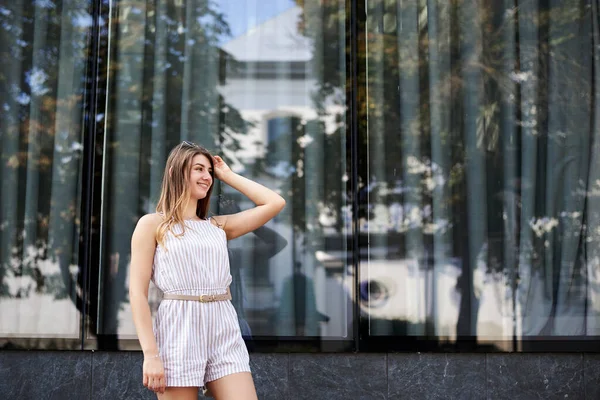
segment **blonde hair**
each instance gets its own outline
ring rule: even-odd
[[[210,163],[210,173],[214,180],[214,168],[212,155],[204,148],[193,143],[185,141],[173,148],[168,157],[165,168],[159,200],[155,211],[163,216],[163,220],[157,228],[156,235],[156,240],[159,245],[164,247],[165,236],[175,225],[179,224],[182,228],[182,233],[174,236],[180,236],[185,233],[184,218],[184,209],[190,196],[190,191],[188,182],[192,160],[197,155],[203,155],[207,157]],[[211,185],[205,197],[197,201],[196,214],[200,219],[206,219],[208,211],[213,185]]]

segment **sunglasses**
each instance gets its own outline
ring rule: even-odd
[[[181,145],[184,145],[190,147],[195,148],[208,152],[208,150],[202,146],[199,145],[195,143],[185,140],[184,139],[181,143]]]
[[[205,148],[195,143],[185,140],[183,140],[180,146],[183,145],[194,148],[199,149],[208,153],[210,152]]]

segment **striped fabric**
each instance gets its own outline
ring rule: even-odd
[[[203,387],[205,383],[233,373],[250,371],[248,353],[240,332],[236,312],[230,301],[222,301],[207,303],[192,301],[163,299],[160,304],[154,322],[154,332],[165,371],[167,386],[192,386]],[[208,220],[187,220],[184,235],[178,238],[169,233],[165,237],[165,248],[158,246],[155,253],[152,280],[155,285],[165,293],[193,295],[225,293],[227,287],[231,282],[226,236],[223,230],[215,226]],[[178,225],[172,230],[178,234],[182,232],[182,228]]]

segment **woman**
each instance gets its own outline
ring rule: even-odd
[[[197,399],[199,387],[204,387],[217,399],[257,399],[256,392],[250,372],[248,353],[241,336],[236,314],[231,302],[229,287],[231,280],[226,242],[259,228],[279,213],[285,205],[285,200],[275,192],[233,172],[221,158],[190,142],[183,142],[172,150],[168,158],[156,213],[145,215],[139,220],[132,237],[129,293],[135,326],[144,355],[143,370],[143,384],[156,392],[159,400],[180,399]],[[255,208],[228,215],[208,217],[209,202],[215,177],[241,192],[256,204]],[[147,294],[150,279],[164,294],[153,327]]]

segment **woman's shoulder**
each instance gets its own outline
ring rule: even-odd
[[[144,215],[139,219],[134,230],[132,238],[132,245],[146,245],[152,243],[154,244],[156,239],[156,232],[159,225],[162,221],[162,217],[158,214],[154,213]]]
[[[157,228],[164,219],[162,215],[158,213],[151,213],[144,215],[140,218],[138,222],[138,226],[141,226],[149,228],[152,227]]]

